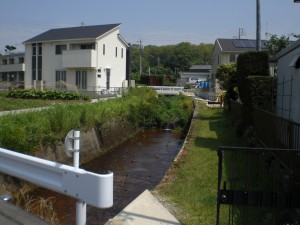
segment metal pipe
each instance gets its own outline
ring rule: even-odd
[[[260,16],[261,18],[260,13],[260,0],[256,0],[256,49],[257,51],[261,51],[261,27]]]
[[[86,204],[83,200],[79,199],[77,199],[76,204],[76,225],[86,225]],[[73,165],[75,169],[79,169],[79,160],[80,142],[80,131],[76,131],[76,129],[73,133],[74,142],[73,151]]]

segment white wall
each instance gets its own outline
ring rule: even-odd
[[[288,119],[300,124],[300,103],[299,105],[300,99],[300,69],[290,66],[291,62],[295,57],[300,56],[300,45],[299,47],[288,53],[278,60],[278,66],[277,73],[278,77],[277,84],[277,93],[276,112],[278,116]]]
[[[120,39],[118,36],[119,31],[118,29],[103,37],[97,41],[98,61],[98,69],[101,68],[101,78],[97,78],[98,80],[97,85],[102,87],[106,87],[106,69],[110,67],[110,87],[122,87],[122,83],[126,78],[126,47],[124,43]],[[105,55],[103,55],[103,44],[105,44]],[[116,46],[117,48],[117,57],[115,56]],[[123,48],[123,59],[121,56],[121,52]]]
[[[42,75],[42,79],[46,82],[45,86],[51,86],[55,87],[55,74],[56,70],[66,70],[67,74],[67,83],[70,84],[71,89],[73,84],[75,88],[76,70],[87,70],[87,85],[89,91],[100,90],[106,87],[106,68],[110,68],[110,87],[122,87],[122,83],[126,78],[126,46],[122,40],[118,37],[119,29],[116,29],[111,31],[97,40],[86,40],[62,41],[43,43],[42,46],[43,50],[42,55],[42,66],[43,70]],[[62,55],[55,55],[55,46],[59,44],[60,45],[66,44],[68,51],[71,44],[80,43],[78,44],[87,43],[92,43],[95,42],[96,57],[96,63],[90,68],[64,68],[62,64]],[[26,44],[25,49],[26,70],[25,74],[26,83],[25,88],[31,88],[32,78],[31,72],[32,64],[32,50],[31,44]],[[103,55],[103,44],[105,44],[105,55]],[[123,48],[123,59],[120,55]],[[117,57],[115,56],[116,46],[117,48]],[[97,71],[101,68],[101,72]],[[102,75],[99,78],[98,75]],[[97,65],[93,68],[95,64]]]

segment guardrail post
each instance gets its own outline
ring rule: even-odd
[[[70,144],[65,147],[69,148],[65,150],[68,151],[66,152],[71,151],[73,154],[73,165],[75,169],[75,170],[79,169],[80,159],[79,161],[80,145],[80,131],[73,130],[71,131],[70,131],[66,139],[67,142],[69,142],[73,140],[73,147],[70,146]],[[86,203],[82,200],[77,198],[76,205],[76,225],[86,225]],[[71,153],[67,154],[70,155],[70,154]]]
[[[86,204],[83,200],[79,199],[77,199],[76,206],[76,224],[79,225],[86,225]],[[75,131],[73,132],[74,140],[73,161],[75,169],[79,169],[79,162],[80,144],[80,131]]]

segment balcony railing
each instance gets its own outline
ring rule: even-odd
[[[65,68],[96,68],[96,51],[92,49],[85,49],[83,50],[75,50],[63,51],[62,56],[62,66]]]
[[[19,64],[14,64],[0,65],[0,72],[12,72],[25,71],[25,64],[23,63]]]

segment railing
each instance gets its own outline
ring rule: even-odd
[[[276,115],[260,109],[254,108],[253,113],[253,120],[258,140],[266,146],[270,147],[279,148],[300,149],[300,125],[292,121],[276,116]]]
[[[96,61],[97,63],[96,56],[96,51],[92,49],[83,49],[81,50],[64,50],[62,53],[62,67],[67,68],[96,68]]]
[[[157,91],[158,94],[165,95],[177,95],[181,92],[183,92],[184,88],[185,87],[169,86],[150,86],[148,87],[152,88]]]
[[[253,112],[253,124],[255,128],[257,140],[264,146],[272,148],[300,149],[300,124],[294,122],[280,117],[272,113],[254,107]],[[242,104],[231,100],[230,103],[230,110],[231,114],[235,120],[242,120]]]
[[[219,162],[218,167],[218,186],[217,213],[216,224],[256,225],[261,224],[276,225],[299,224],[300,220],[300,215],[298,209],[300,206],[300,151],[292,149],[278,149],[244,148],[220,147],[218,151]]]
[[[73,92],[78,92],[87,95],[92,98],[109,98],[118,97],[122,95],[123,93],[127,92],[129,88],[127,87],[110,87],[108,90],[106,87],[96,86],[87,86],[87,88],[85,89],[81,89],[76,86],[73,85],[73,86],[66,84],[62,85],[60,82],[59,85],[53,84],[54,85],[44,84],[46,85],[42,88],[45,90],[61,90]]]
[[[79,168],[80,132],[71,130],[67,136],[65,142],[65,149],[68,156],[73,157],[74,167],[46,160],[23,154],[0,148],[0,172],[19,178],[37,185],[77,199],[76,208],[76,225],[86,225],[86,203],[99,208],[107,208],[113,206],[113,173],[101,174],[92,173]]]

